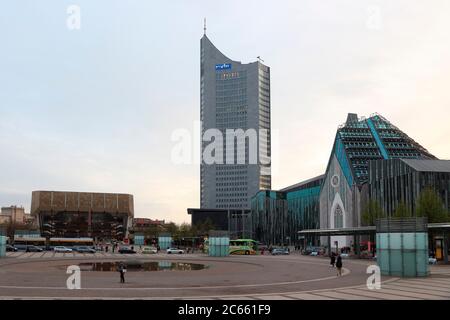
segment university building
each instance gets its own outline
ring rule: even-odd
[[[375,114],[367,118],[360,118],[355,114],[349,114],[345,123],[338,128],[329,161],[324,175],[312,179],[278,191],[268,190],[261,190],[252,198],[251,215],[252,231],[255,239],[268,244],[315,245],[354,248],[355,244],[359,245],[370,240],[370,232],[363,232],[362,213],[371,199],[380,204],[387,217],[392,215],[400,203],[405,203],[410,214],[415,215],[417,201],[424,188],[431,188],[440,196],[445,210],[450,211],[450,161],[439,160],[413,139],[380,115]],[[448,238],[440,225],[431,226],[430,247],[447,247]],[[433,242],[437,235],[436,246]]]
[[[394,159],[407,159],[435,160],[436,158],[423,147],[394,125],[380,115],[375,114],[367,118],[360,118],[355,114],[348,114],[347,121],[338,128],[320,194],[320,229],[337,229],[359,227],[362,223],[361,218],[364,208],[370,197],[369,188],[369,162],[376,160],[384,161]],[[353,239],[351,236],[336,236],[331,238],[333,245],[337,242],[337,247],[350,247]],[[372,185],[371,194],[375,196],[384,190],[375,191],[376,186]],[[378,197],[384,207],[388,204],[382,203],[388,199]],[[327,245],[327,238],[323,236],[321,244]],[[375,180],[379,172],[373,172],[372,176]]]
[[[299,245],[304,243],[304,239],[299,239],[296,233],[300,230],[309,229],[318,229],[320,225],[319,202],[320,191],[324,176],[322,175],[311,179],[277,191],[269,190],[263,190],[257,193],[252,199],[251,218],[253,231],[255,239],[269,245]],[[307,244],[313,245],[318,244],[318,237],[309,237],[306,241]]]
[[[369,171],[368,190],[370,199],[377,201],[387,216],[392,216],[400,202],[404,203],[409,213],[414,214],[417,208],[417,202],[422,191],[426,188],[430,188],[436,192],[442,200],[445,210],[450,213],[450,160],[432,160],[410,159],[391,159],[385,160],[369,161]]]

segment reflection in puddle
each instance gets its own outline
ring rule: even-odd
[[[152,262],[130,261],[122,261],[126,266],[127,271],[160,271],[171,270],[182,271],[201,270],[207,268],[207,266],[202,264],[187,263],[181,262],[174,262],[166,261]],[[115,262],[96,262],[80,263],[79,266],[82,271],[103,271],[107,272],[114,271],[118,271],[118,267],[121,262],[117,261]]]

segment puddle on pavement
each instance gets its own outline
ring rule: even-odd
[[[208,268],[208,265],[190,263],[162,261],[156,262],[127,261],[126,261],[122,262],[126,267],[127,271],[131,272],[138,271],[191,271],[200,270]],[[81,271],[101,271],[105,272],[118,271],[119,264],[122,263],[119,261],[114,262],[92,262],[82,263],[78,264]]]

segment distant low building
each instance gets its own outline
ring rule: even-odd
[[[122,240],[128,237],[128,231],[132,224],[132,220],[134,215],[134,207],[133,196],[129,194],[103,193],[77,192],[45,191],[32,191],[31,215],[37,219],[38,224],[42,236],[47,237],[90,237],[99,240]]]
[[[9,224],[12,222],[14,222],[18,224],[22,224],[26,223],[27,219],[27,217],[30,215],[25,213],[25,209],[23,207],[15,206],[11,206],[7,207],[3,207],[1,208],[0,219],[0,224]]]
[[[143,228],[152,226],[157,225],[157,226],[161,226],[165,224],[165,220],[154,220],[147,218],[134,218],[133,221],[133,227],[138,228]]]
[[[10,224],[11,220],[11,217],[6,215],[0,215],[0,225],[5,225]]]

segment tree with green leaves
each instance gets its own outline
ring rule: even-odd
[[[178,233],[180,237],[189,237],[193,236],[191,225],[186,223],[182,223],[178,228]]]
[[[142,232],[143,232],[145,237],[150,238],[154,238],[158,236],[160,229],[158,225],[153,225],[153,224],[149,226],[141,229],[143,230],[138,230]]]
[[[449,222],[450,218],[449,213],[444,207],[443,202],[441,198],[434,189],[430,187],[425,187],[421,192],[416,202],[416,216],[421,217],[426,217],[429,223]]]
[[[165,232],[169,233],[173,236],[178,233],[178,227],[174,222],[170,222],[164,225]]]
[[[210,218],[207,218],[206,220],[196,226],[197,231],[199,236],[201,236],[208,235],[210,230],[214,230],[215,228],[215,226],[213,222]]]
[[[369,226],[374,226],[375,224],[376,219],[378,219],[386,217],[386,215],[384,211],[378,202],[378,201],[377,201],[373,199],[369,200],[364,209],[362,215],[362,221],[364,225]]]
[[[393,214],[393,217],[400,218],[404,218],[411,217],[411,211],[408,207],[404,201],[400,201],[397,206]]]

